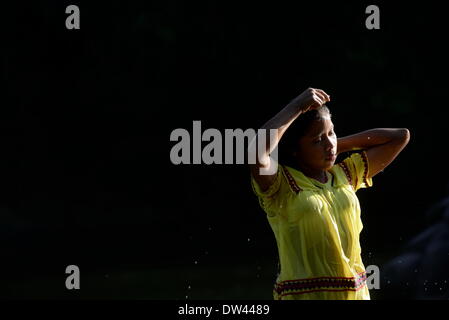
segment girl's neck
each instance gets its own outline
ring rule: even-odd
[[[328,175],[326,174],[326,170],[320,169],[309,168],[304,166],[298,165],[298,166],[303,174],[310,178],[312,178],[322,183],[326,183],[328,180]]]

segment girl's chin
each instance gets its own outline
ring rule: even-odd
[[[326,170],[332,168],[335,162],[335,160],[325,160],[324,165],[324,166]]]

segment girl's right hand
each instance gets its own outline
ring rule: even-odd
[[[298,96],[292,100],[289,104],[293,106],[303,113],[313,109],[315,109],[330,101],[330,96],[320,89],[308,88]]]

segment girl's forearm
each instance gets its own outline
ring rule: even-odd
[[[384,144],[390,142],[394,140],[402,140],[407,134],[407,129],[401,128],[375,128],[377,129],[372,129],[337,139],[337,153],[340,153],[354,150],[367,149],[374,146]]]
[[[262,161],[269,156],[271,152],[275,149],[284,133],[295,119],[303,113],[298,107],[289,104],[285,107],[277,114],[259,129],[266,129],[265,140],[265,149],[262,155]],[[257,147],[257,138],[256,136],[250,144],[249,149],[252,155],[256,153]],[[275,129],[277,133],[273,138],[269,132],[270,129]]]
[[[262,126],[261,129],[278,129],[278,141],[285,132],[295,119],[303,113],[298,107],[289,104],[285,107],[276,115]],[[276,146],[269,148],[272,150]]]

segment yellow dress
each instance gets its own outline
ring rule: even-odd
[[[275,237],[279,256],[279,270],[273,291],[274,300],[325,299],[341,299],[345,300],[360,299],[370,299],[369,291],[366,282],[365,268],[361,258],[359,235],[363,227],[360,215],[360,204],[355,193],[358,189],[372,187],[372,179],[367,177],[368,169],[367,153],[362,151],[351,155],[327,171],[328,177],[327,184],[305,176],[302,172],[287,166],[279,165],[275,181],[266,191],[262,192],[256,181],[251,177],[252,186],[266,215]]]

